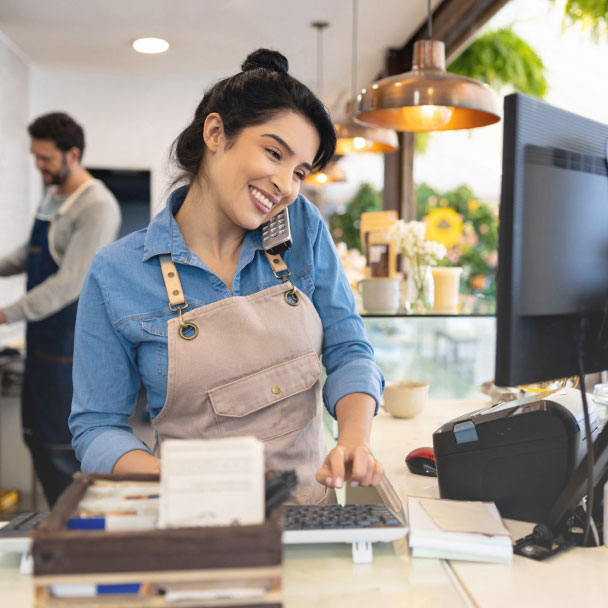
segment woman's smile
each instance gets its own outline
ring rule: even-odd
[[[271,196],[270,194],[256,187],[249,185],[249,193],[253,203],[262,213],[266,214],[279,202],[276,198]]]

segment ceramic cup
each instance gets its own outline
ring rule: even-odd
[[[400,309],[401,293],[401,278],[372,278],[370,279],[363,279],[359,282],[357,287],[362,299],[362,305],[366,312],[371,313],[395,313]]]
[[[410,418],[415,416],[421,412],[428,400],[429,384],[424,382],[405,380],[387,382],[383,397],[383,406],[386,411],[394,417],[403,418]]]
[[[431,270],[434,282],[434,302],[432,312],[437,313],[457,313],[459,302],[459,290],[460,278],[462,271],[462,267],[433,267]]]

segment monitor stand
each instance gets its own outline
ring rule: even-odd
[[[587,454],[573,473],[549,514],[545,523],[537,525],[534,529],[533,533],[517,541],[514,545],[514,553],[537,560],[543,560],[571,547],[582,544],[583,535],[572,530],[579,525],[575,516],[580,502],[587,492]],[[595,490],[595,504],[588,507],[592,509],[597,521],[601,519],[601,504],[603,497],[603,486],[608,475],[608,423],[602,430],[594,443],[593,481]]]

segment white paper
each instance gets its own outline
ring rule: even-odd
[[[494,504],[472,501],[443,500],[431,499],[420,499],[420,504],[438,527],[444,531],[482,534],[491,536],[498,535],[509,535],[508,531],[502,522]]]
[[[238,524],[242,525],[259,524],[264,521],[265,498],[264,493],[264,452],[262,443],[252,436],[216,440],[166,440],[161,447],[161,489],[159,527],[217,526]]]

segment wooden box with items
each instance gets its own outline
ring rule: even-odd
[[[52,512],[33,535],[32,553],[34,566],[35,602],[36,607],[67,606],[122,606],[137,607],[180,605],[197,606],[281,606],[282,530],[278,510],[273,510],[261,524],[189,526],[170,527],[167,512],[159,517],[159,511],[167,510],[167,500],[163,497],[159,475],[117,475],[77,474],[73,482],[60,498]],[[286,496],[284,479],[286,474],[266,474],[267,505],[272,505],[279,489],[279,505]],[[158,527],[163,518],[165,527]]]

